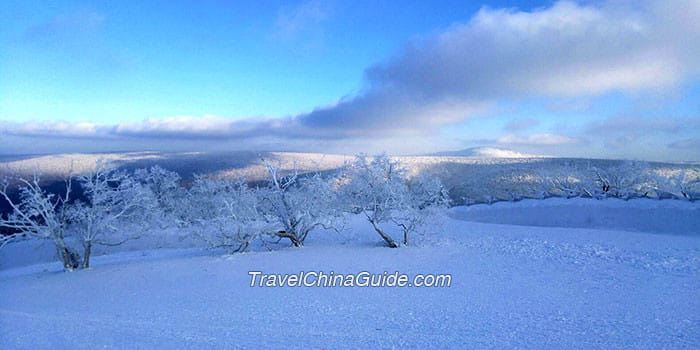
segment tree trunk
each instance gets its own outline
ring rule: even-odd
[[[62,239],[59,238],[54,240],[57,249],[57,253],[58,253],[62,260],[63,266],[65,271],[71,271],[79,267],[78,255],[67,247]]]
[[[245,252],[247,249],[250,243],[246,241],[242,244],[240,246],[237,251],[241,252]]]
[[[409,232],[408,230],[404,230],[404,238],[403,243],[406,247],[408,245],[409,239]]]
[[[293,246],[298,247],[302,247],[303,245],[303,241],[298,238],[296,234],[292,233],[289,233],[285,231],[279,231],[275,234],[279,237],[288,238],[292,242]]]
[[[398,248],[399,246],[393,238],[392,238],[383,231],[375,221],[372,220],[370,221],[373,226],[375,230],[384,240],[387,245],[392,248]]]
[[[84,252],[82,268],[87,269],[90,267],[90,263],[91,249],[92,244],[91,241],[86,241],[88,242],[85,242]]]

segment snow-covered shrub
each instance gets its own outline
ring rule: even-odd
[[[407,195],[403,198],[402,210],[398,210],[394,212],[391,219],[394,224],[400,227],[403,233],[403,244],[408,246],[410,234],[416,231],[427,223],[429,219],[436,216],[442,210],[446,209],[449,204],[449,195],[438,178],[425,175],[421,175],[409,183],[409,189]]]
[[[192,187],[189,192],[188,211],[184,217],[189,218],[189,222],[194,225],[199,237],[208,243],[211,248],[223,248],[233,252],[244,252],[255,239],[264,242],[266,237],[271,235],[273,228],[268,222],[260,208],[261,204],[259,194],[256,189],[250,188],[244,179],[240,179],[235,181],[215,180],[200,176],[196,176]]]
[[[368,221],[389,247],[396,248],[400,245],[388,234],[383,226],[387,224],[393,224],[402,229],[404,236],[404,245],[409,243],[409,235],[421,226],[432,208],[442,206],[447,203],[447,194],[440,183],[436,178],[429,181],[425,178],[420,178],[410,187],[405,175],[406,171],[398,162],[385,155],[376,156],[371,159],[361,153],[350,166],[347,173],[348,179],[342,191],[351,212],[363,214]]]
[[[84,193],[84,201],[77,201],[69,205],[67,209],[70,214],[71,221],[84,248],[81,267],[89,269],[92,245],[102,245],[113,246],[122,244],[128,240],[138,238],[138,236],[122,232],[128,219],[132,224],[142,213],[151,211],[156,207],[152,192],[125,172],[109,169],[99,162],[95,170],[77,177]],[[118,240],[115,236],[119,236]]]
[[[631,161],[625,161],[616,165],[605,164],[601,165],[593,165],[589,163],[583,166],[569,162],[565,163],[558,167],[554,167],[538,170],[541,186],[538,190],[544,199],[552,195],[568,198],[581,197],[602,199],[609,197],[627,199],[644,197],[649,194],[650,186],[649,166],[647,162]]]
[[[694,168],[688,168],[690,169],[685,169],[673,171],[671,174],[656,174],[654,177],[652,190],[656,193],[657,198],[672,198],[693,201],[700,199],[700,169]]]
[[[15,203],[8,194],[8,184],[6,180],[0,189],[0,194],[9,204],[13,211],[0,217],[0,226],[13,230],[15,233],[8,235],[3,235],[0,244],[2,246],[20,237],[26,237],[51,240],[54,244],[57,252],[57,256],[61,259],[64,269],[69,271],[79,267],[79,255],[67,245],[65,239],[68,217],[65,206],[69,202],[72,189],[72,184],[70,175],[66,180],[65,192],[61,197],[48,192],[40,186],[40,177],[36,174],[31,181],[19,179],[21,185],[19,202]]]
[[[533,172],[522,175],[523,181],[523,192],[521,195],[526,198],[535,199],[541,199],[539,200],[550,198],[555,196],[552,190],[552,183],[550,179],[540,173],[533,171]],[[517,191],[514,195],[518,195]]]
[[[588,167],[584,169],[571,162],[566,162],[561,165],[538,169],[537,174],[538,181],[534,184],[539,187],[530,189],[537,196],[534,198],[548,198],[553,196],[569,198],[580,197],[594,197],[593,191],[595,186],[589,175]]]
[[[295,171],[289,176],[280,176],[279,169],[268,162],[264,161],[269,175],[268,186],[258,190],[264,214],[268,221],[278,228],[275,233],[278,237],[289,239],[294,246],[303,246],[305,240],[310,232],[318,228],[331,229],[336,229],[340,226],[342,214],[337,199],[337,194],[334,189],[332,181],[325,179],[318,173],[300,175]]]
[[[591,175],[596,186],[593,190],[593,194],[597,196],[627,199],[645,197],[651,189],[649,185],[650,179],[648,171],[649,164],[641,161],[624,161],[620,164],[606,168],[596,167],[591,168]]]
[[[152,224],[157,222],[162,227],[167,226],[173,223],[182,224],[183,218],[179,216],[182,214],[183,206],[186,199],[186,189],[180,185],[181,179],[180,175],[175,172],[167,170],[159,166],[154,166],[150,168],[135,170],[133,176],[135,180],[150,190],[156,205],[149,213]]]
[[[545,172],[540,169],[533,169],[532,164],[525,163],[520,166],[509,165],[498,172],[491,171],[491,178],[481,181],[486,183],[480,189],[482,193],[482,202],[489,203],[500,201],[509,201],[514,202],[529,198],[542,199],[554,196],[552,193],[552,171]],[[494,169],[499,167],[493,165]]]

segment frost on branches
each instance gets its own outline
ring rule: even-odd
[[[127,236],[120,240],[113,240],[113,235],[121,230],[119,223],[127,219],[132,219],[136,216],[154,209],[155,205],[152,191],[135,181],[133,177],[122,171],[109,170],[100,162],[95,170],[81,176],[77,178],[83,190],[85,201],[77,201],[68,208],[69,213],[83,247],[82,268],[89,268],[91,253],[93,245],[104,245],[113,246],[122,244],[129,240],[138,238],[138,236],[127,233],[120,236]]]
[[[684,169],[675,171],[667,175],[656,174],[654,178],[655,180],[652,190],[656,192],[657,198],[661,199],[666,198],[672,198],[690,201],[694,201],[700,199],[700,169]]]
[[[438,176],[428,176],[425,172],[409,178],[407,170],[396,160],[384,155],[372,157],[358,155],[353,162],[335,171],[300,173],[295,168],[283,174],[281,168],[263,159],[261,164],[267,169],[267,179],[254,186],[244,179],[226,180],[196,176],[192,183],[185,183],[178,174],[156,166],[131,172],[115,170],[98,160],[94,170],[66,178],[62,193],[51,193],[41,186],[39,176],[17,182],[21,185],[11,189],[7,180],[0,187],[0,201],[9,203],[10,212],[0,215],[0,247],[21,239],[43,239],[53,242],[57,256],[66,271],[89,267],[94,245],[119,245],[148,233],[164,234],[170,229],[199,238],[211,248],[224,249],[231,253],[247,251],[254,244],[270,249],[271,244],[287,241],[294,247],[302,247],[312,232],[326,230],[340,231],[348,213],[362,216],[389,247],[408,245],[416,232],[435,225],[436,214],[449,205],[449,196]],[[623,199],[642,198],[675,199],[694,201],[700,198],[700,170],[695,166],[664,167],[658,164],[632,161],[591,160],[586,163],[569,160],[558,160],[541,167],[535,162],[504,167],[481,167],[478,174],[455,171],[448,177],[453,197],[468,188],[474,199],[466,203],[476,203],[479,198],[488,203],[500,200],[542,199],[552,197],[619,198]]]
[[[291,175],[281,176],[278,168],[266,161],[262,161],[268,170],[269,179],[266,186],[251,188],[243,178],[236,181],[215,180],[200,176],[196,177],[188,196],[188,212],[183,216],[198,227],[198,235],[213,248],[225,248],[232,252],[241,252],[246,250],[252,242],[257,241],[267,247],[272,240],[288,239],[294,247],[302,247],[310,232],[320,228],[336,230],[341,224],[341,213],[332,181],[323,178],[320,174],[299,174],[295,171]]]
[[[341,213],[337,200],[336,193],[331,182],[323,178],[319,173],[307,174],[300,176],[295,168],[292,174],[287,176],[281,176],[278,168],[266,161],[263,161],[268,171],[269,177],[268,186],[259,190],[261,204],[265,215],[278,229],[275,233],[277,237],[289,239],[294,246],[298,247],[303,246],[308,234],[314,230],[321,228],[328,229],[337,229],[340,223]]]
[[[31,181],[20,179],[21,184],[19,202],[15,203],[8,194],[8,181],[4,182],[0,190],[0,194],[9,204],[12,209],[11,213],[0,217],[0,227],[10,228],[14,233],[2,236],[1,246],[21,237],[51,240],[55,246],[57,254],[61,259],[64,269],[70,271],[80,266],[78,254],[66,244],[65,238],[68,221],[67,210],[67,205],[70,197],[72,185],[70,177],[66,181],[66,189],[62,197],[48,192],[40,186],[40,176],[35,174]]]
[[[400,246],[387,232],[385,226],[393,224],[401,229],[403,233],[403,244],[408,245],[410,234],[422,226],[433,209],[446,206],[448,202],[447,193],[437,179],[419,178],[411,187],[406,178],[406,172],[398,162],[385,155],[376,156],[371,159],[365,155],[358,155],[347,171],[347,184],[343,187],[343,192],[351,212],[362,214],[389,247],[395,248]]]
[[[182,217],[188,218],[189,223],[196,226],[197,235],[206,242],[212,248],[223,248],[232,253],[245,251],[253,241],[258,240],[264,243],[266,238],[272,230],[271,225],[266,221],[260,206],[260,200],[255,189],[250,188],[244,180],[230,181],[209,179],[202,176],[196,176],[194,183],[188,194],[186,210]]]
[[[164,228],[173,224],[182,224],[186,218],[181,217],[183,210],[182,206],[186,204],[186,189],[181,184],[182,179],[176,172],[170,171],[156,165],[150,168],[144,169],[136,169],[133,174],[134,180],[144,186],[149,191],[145,191],[152,197],[153,202],[152,210],[148,212],[151,224]]]

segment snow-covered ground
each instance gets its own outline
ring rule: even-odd
[[[501,202],[459,207],[453,209],[454,216],[464,220],[488,223],[496,223],[532,226],[611,229],[654,233],[685,234],[700,234],[700,206],[683,201],[643,199],[633,200],[610,199],[600,200],[584,198],[551,198],[544,200],[528,200],[521,202]]]
[[[0,275],[0,343],[2,348],[212,348],[349,349],[462,348],[673,349],[700,349],[700,205],[696,203],[651,200],[611,201],[553,199],[455,208],[412,247],[393,249],[382,247],[380,239],[359,217],[352,218],[345,233],[317,232],[307,240],[307,246],[224,256],[197,248],[188,248],[178,239],[158,250],[144,239],[141,252],[132,246],[94,258],[93,269],[63,274],[58,263],[11,262],[12,257],[30,253],[27,244],[4,247]],[[408,274],[452,273],[451,288],[308,288],[250,288],[248,270],[269,273],[296,273],[309,270],[342,273],[397,271]]]

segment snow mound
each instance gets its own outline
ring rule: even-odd
[[[492,204],[482,204],[451,209],[450,215],[456,219],[486,223],[547,227],[580,228],[589,228],[657,233],[689,235],[700,235],[700,203],[669,200],[638,199],[626,201],[618,199],[609,199],[601,200],[578,198],[570,199],[552,198],[545,200],[525,200],[518,202],[500,202]]]

